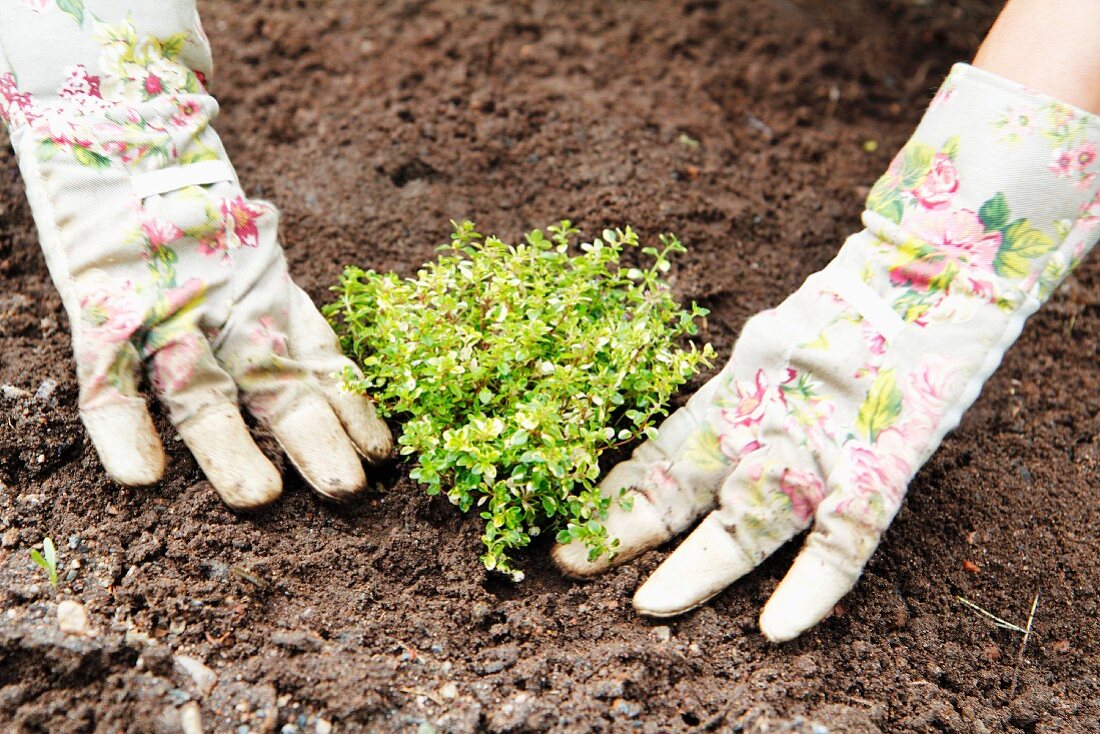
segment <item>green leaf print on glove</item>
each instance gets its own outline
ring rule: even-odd
[[[902,394],[896,383],[896,373],[892,370],[885,370],[880,372],[871,386],[864,401],[858,411],[855,425],[859,435],[869,442],[874,443],[882,431],[893,425],[901,413],[902,405]]]

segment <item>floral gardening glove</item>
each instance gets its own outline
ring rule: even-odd
[[[204,86],[212,63],[193,0],[0,0],[0,114],[10,130],[48,266],[70,318],[84,424],[107,472],[122,485],[147,485],[160,479],[166,459],[138,386],[140,366],[147,362],[152,383],[181,436],[222,498],[234,508],[253,508],[273,501],[281,492],[281,477],[253,442],[239,412],[238,398],[270,429],[301,474],[320,494],[339,500],[359,491],[367,481],[358,455],[377,461],[390,454],[391,436],[368,400],[340,391],[338,373],[353,366],[340,352],[335,335],[305,293],[291,282],[277,235],[277,212],[270,204],[246,198],[211,123],[219,108]]]
[[[634,498],[632,512],[613,505],[607,530],[622,541],[615,559],[590,560],[584,546],[557,545],[554,559],[569,575],[590,576],[664,542],[709,511],[704,520],[635,594],[634,604],[642,614],[666,618],[698,607],[759,564],[786,541],[813,525],[800,554],[764,609],[759,623],[765,635],[776,642],[793,638],[820,621],[852,587],[898,509],[910,479],[957,424],[1030,316],[1097,240],[1100,215],[1096,158],[1100,127],[1096,117],[969,65],[956,65],[914,135],[870,193],[863,219],[866,228],[846,241],[836,259],[778,307],[748,321],[725,368],[661,426],[656,440],[644,443],[601,484],[610,495],[628,486]]]

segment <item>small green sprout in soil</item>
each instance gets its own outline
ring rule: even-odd
[[[602,523],[614,498],[602,495],[597,486],[601,452],[653,435],[671,395],[715,354],[710,345],[681,347],[684,336],[697,334],[697,320],[708,313],[694,304],[686,310],[677,303],[663,279],[673,255],[686,250],[674,236],[660,236],[660,247],[641,247],[645,267],[620,263],[625,249],[638,247],[638,238],[630,228],[603,232],[601,238],[575,247],[576,230],[565,220],[560,225],[530,232],[516,245],[477,233],[471,221],[458,224],[438,261],[424,265],[412,280],[348,267],[336,289],[341,298],[325,309],[341,336],[343,348],[362,365],[364,378],[346,375],[347,388],[374,396],[383,414],[403,419],[400,453],[417,458],[411,474],[432,495],[443,493],[464,512],[477,507],[484,521],[484,566],[522,579],[511,554],[544,531],[556,531],[559,542],[585,542],[592,560],[617,548]]]
[[[56,548],[51,538],[47,537],[43,539],[43,550],[41,553],[36,549],[30,549],[30,557],[33,562],[47,572],[51,585],[56,588],[58,583],[57,560]]]

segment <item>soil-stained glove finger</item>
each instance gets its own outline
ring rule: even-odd
[[[330,405],[360,454],[370,462],[377,463],[389,459],[393,446],[392,433],[387,425],[377,414],[374,403],[369,397],[347,391],[342,388],[344,370],[350,369],[353,374],[360,375],[359,369],[342,353],[335,333],[305,292],[296,286],[290,286],[291,301],[289,313],[289,348],[291,356],[313,374]]]
[[[219,334],[215,347],[219,359],[233,377],[240,392],[242,401],[255,416],[268,426],[294,466],[311,487],[321,495],[337,501],[345,501],[366,487],[366,478],[359,453],[327,400],[310,369],[290,352],[290,310],[295,288],[289,280],[281,252],[275,252],[256,277],[256,285],[247,296],[235,302],[233,312]],[[260,238],[274,238],[276,217],[272,216],[260,222]]]
[[[144,400],[137,395],[137,382],[141,364],[140,357],[131,340],[138,324],[130,318],[108,319],[98,330],[78,320],[74,332],[74,348],[80,392],[79,400],[81,416],[90,438],[108,475],[123,486],[149,486],[161,480],[166,464],[165,453]],[[106,313],[111,314],[112,298],[89,298],[90,307],[98,306]]]
[[[197,330],[169,321],[149,336],[150,352],[155,347],[150,362],[151,381],[159,397],[169,409],[170,417],[210,483],[229,506],[242,510],[254,509],[270,503],[281,495],[282,477],[256,445],[242,419],[232,379],[215,360],[208,343]]]
[[[761,631],[772,642],[790,641],[815,625],[831,613],[837,602],[851,590],[859,578],[859,571],[852,572],[850,565],[821,533],[815,531],[808,538],[805,546],[780,584],[773,593],[763,610],[759,622]],[[877,540],[869,546],[864,562],[872,553],[877,544]]]
[[[337,501],[345,501],[366,487],[366,476],[358,453],[329,405],[321,396],[314,393],[305,393],[274,417],[266,421],[269,427],[293,464],[306,481],[321,495]]]
[[[565,575],[576,578],[585,578],[600,574],[619,564],[625,563],[671,538],[672,534],[658,511],[644,494],[632,490],[625,495],[633,506],[627,511],[617,499],[612,501],[605,525],[609,537],[619,539],[619,544],[616,554],[610,558],[605,554],[590,561],[588,549],[583,542],[557,543],[552,550],[552,560]],[[619,478],[626,468],[624,463],[613,469],[606,480],[620,487],[629,485],[620,483]]]
[[[712,512],[680,545],[635,593],[633,603],[638,612],[647,616],[662,618],[682,614],[703,604],[754,568],[756,564],[750,559]]]
[[[587,547],[582,543],[557,544],[552,551],[553,561],[566,575],[579,578],[597,575],[631,560],[682,532],[703,513],[713,508],[718,487],[733,469],[733,461],[721,451],[712,422],[719,420],[718,395],[727,388],[732,370],[728,367],[694,394],[685,406],[676,411],[660,425],[656,440],[647,440],[637,447],[630,458],[614,466],[600,484],[601,492],[612,500],[605,526],[609,537],[620,540],[616,554],[610,559],[606,554],[589,561]],[[621,507],[620,496],[624,489],[632,510]]]
[[[212,485],[228,506],[240,510],[252,510],[268,505],[279,497],[282,491],[282,479],[278,471],[255,444],[241,416],[239,406],[234,403],[218,403],[207,408],[178,427],[181,436]]]
[[[747,573],[807,526],[814,502],[819,499],[821,483],[812,473],[796,471],[790,464],[808,458],[795,447],[787,445],[785,435],[771,434],[772,444],[744,458],[719,491],[720,504],[636,592],[634,603],[639,612],[648,616],[665,617],[681,614],[704,603]]]
[[[107,474],[123,486],[138,487],[152,485],[161,479],[165,470],[166,460],[163,448],[144,401],[139,398],[131,398],[124,401],[81,411],[82,420]]]
[[[770,640],[778,642],[793,639],[829,615],[838,601],[856,584],[866,563],[878,546],[881,537],[898,510],[910,475],[900,464],[892,472],[882,470],[894,464],[881,460],[872,464],[858,458],[857,450],[847,446],[842,462],[830,477],[830,485],[835,487],[816,509],[814,528],[791,568],[764,608],[760,621],[761,630]],[[870,466],[875,468],[874,477],[879,480],[874,493],[867,493],[866,471]]]

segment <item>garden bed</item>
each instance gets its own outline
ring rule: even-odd
[[[119,489],[103,473],[79,422],[67,323],[40,252],[7,139],[0,155],[0,387],[0,565],[0,730],[21,732],[172,731],[195,702],[208,732],[323,731],[329,721],[336,731],[591,731],[904,732],[1095,731],[1100,713],[1099,502],[1095,488],[1100,460],[1100,260],[1089,261],[1035,318],[957,431],[918,475],[902,510],[854,592],[821,625],[789,645],[769,645],[757,631],[757,614],[795,555],[791,545],[698,612],[661,624],[638,618],[629,604],[633,590],[669,551],[667,547],[589,584],[565,581],[548,561],[549,536],[516,557],[527,578],[517,586],[479,562],[482,521],[422,492],[399,462],[371,474],[372,492],[342,509],[321,503],[288,468],[284,500],[258,516],[240,517],[223,506],[159,411],[171,463],[165,481],[150,490]],[[249,193],[277,202],[292,273],[320,303],[346,263],[409,275],[447,239],[450,219],[470,219],[507,239],[567,217],[588,236],[629,223],[646,240],[672,230],[690,248],[669,274],[677,297],[711,309],[702,336],[726,356],[747,316],[776,304],[827,261],[858,221],[862,197],[911,129],[951,61],[971,55],[999,3],[903,1],[449,2],[233,2],[200,2],[219,68],[212,86],[224,109],[218,125]],[[958,595],[1021,625],[1037,591],[1041,594],[1029,646],[1019,659],[1020,634],[995,627],[956,600]],[[57,629],[56,604],[67,597],[83,604],[97,637],[63,636]],[[62,566],[59,592],[27,554],[45,535],[56,539]],[[187,671],[180,656],[201,660],[214,673],[213,688]]]

